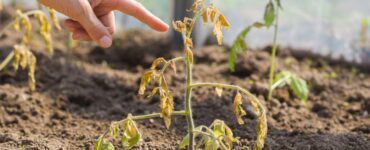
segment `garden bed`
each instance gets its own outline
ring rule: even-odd
[[[174,49],[169,40],[165,35],[148,34],[149,31],[129,31],[126,36],[117,39],[113,48],[105,50],[83,43],[73,50],[67,50],[63,36],[58,36],[60,42],[56,42],[56,54],[51,58],[45,54],[34,50],[38,61],[36,73],[37,85],[37,91],[33,93],[27,92],[27,73],[21,71],[16,73],[10,68],[0,73],[0,149],[92,149],[95,141],[108,127],[110,122],[123,119],[130,113],[138,115],[159,111],[159,97],[148,100],[137,96],[138,87],[142,73],[149,68],[152,61],[156,58],[162,56],[167,59],[182,55],[181,51]],[[230,83],[244,87],[256,95],[266,106],[268,118],[268,135],[266,140],[265,149],[277,150],[296,149],[365,150],[370,148],[370,75],[363,70],[357,69],[347,64],[333,63],[323,58],[313,57],[303,57],[287,49],[279,50],[277,70],[285,69],[296,73],[308,81],[311,91],[306,105],[293,96],[286,87],[276,91],[272,100],[266,103],[264,96],[268,93],[268,71],[270,60],[270,55],[266,50],[250,51],[241,55],[238,59],[235,73],[229,71],[227,61],[227,48],[214,46],[195,49],[194,82],[216,81],[223,83]],[[236,136],[240,137],[240,142],[234,149],[251,149],[255,139],[255,117],[252,113],[248,113],[243,126],[238,125],[232,110],[233,92],[225,91],[222,97],[217,97],[214,90],[200,89],[193,93],[193,102],[195,125],[210,125],[214,119],[222,119],[232,128]],[[143,141],[134,149],[176,149],[181,140],[186,133],[186,119],[178,116],[173,122],[170,129],[166,129],[162,119],[157,119],[137,122],[143,135]],[[185,79],[182,75],[185,70],[184,65],[178,64],[178,73],[169,72],[168,77],[169,86],[174,91],[175,109],[184,108],[184,86]],[[0,52],[8,52],[16,38],[9,37],[0,40]],[[5,57],[1,54],[1,60]]]

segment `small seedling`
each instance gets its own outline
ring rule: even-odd
[[[274,84],[272,86],[272,90],[274,90],[277,88],[282,87],[286,85],[293,91],[294,95],[304,102],[306,102],[308,97],[309,91],[308,85],[307,85],[306,81],[301,78],[297,77],[299,76],[295,74],[288,71],[283,71],[276,75],[276,76],[274,80]]]
[[[194,83],[192,79],[192,68],[194,63],[192,50],[193,46],[191,36],[194,25],[198,18],[202,18],[204,24],[210,23],[214,23],[214,33],[218,39],[218,43],[222,45],[222,29],[231,27],[230,26],[224,15],[211,3],[207,5],[204,0],[196,0],[191,9],[194,14],[193,18],[185,18],[181,21],[172,22],[175,30],[181,33],[184,40],[184,57],[180,57],[169,60],[163,58],[159,58],[154,61],[150,69],[142,77],[138,95],[145,95],[146,91],[147,85],[153,81],[158,85],[152,89],[148,97],[151,97],[158,93],[160,97],[160,106],[161,112],[146,115],[136,116],[129,114],[126,119],[116,122],[111,123],[110,127],[98,140],[95,145],[95,150],[114,150],[113,141],[121,141],[123,149],[128,149],[133,148],[141,139],[142,135],[137,126],[136,121],[145,119],[158,118],[162,118],[166,127],[170,128],[172,116],[182,116],[186,117],[188,126],[188,134],[184,137],[179,146],[179,149],[187,149],[192,150],[202,148],[202,149],[215,150],[220,149],[229,150],[233,148],[234,143],[238,142],[238,138],[234,136],[230,127],[222,120],[216,120],[209,126],[201,125],[196,127],[193,118],[193,113],[191,103],[192,91],[202,87],[214,88],[218,96],[222,96],[222,91],[226,89],[235,91],[236,93],[234,100],[233,110],[239,124],[244,124],[243,118],[246,114],[242,106],[246,99],[252,107],[257,117],[258,121],[256,129],[257,140],[254,146],[254,150],[260,150],[264,147],[264,142],[267,132],[267,121],[264,107],[255,96],[248,91],[238,86],[216,83]],[[178,111],[174,110],[174,104],[172,92],[167,83],[164,73],[170,67],[176,71],[176,62],[184,62],[186,66],[185,101],[185,109]],[[156,69],[161,65],[163,66],[160,70]],[[201,139],[197,143],[195,139]]]
[[[28,86],[30,91],[35,91],[36,87],[35,73],[36,65],[36,58],[33,54],[29,48],[30,41],[32,38],[32,27],[30,17],[34,17],[38,22],[40,26],[39,28],[39,32],[42,37],[47,48],[48,55],[52,55],[54,51],[52,41],[50,34],[51,28],[52,27],[43,11],[39,10],[34,10],[27,12],[23,12],[20,10],[16,10],[16,12],[13,21],[6,26],[0,33],[0,38],[8,29],[13,28],[17,33],[22,29],[24,30],[22,39],[20,43],[13,46],[13,50],[5,59],[0,65],[0,71],[3,70],[13,59],[13,68],[17,71],[20,65],[23,70],[28,69]],[[60,26],[56,17],[53,9],[48,8],[49,13],[53,23],[56,28],[60,30]]]
[[[246,45],[245,39],[249,32],[254,28],[261,28],[266,27],[267,29],[273,26],[274,28],[273,41],[271,53],[271,60],[269,74],[269,91],[267,97],[268,100],[271,99],[274,88],[275,72],[275,65],[277,46],[278,24],[279,26],[279,12],[282,8],[281,1],[279,0],[269,0],[267,4],[266,4],[264,16],[264,22],[256,22],[251,25],[246,27],[237,37],[232,46],[229,55],[229,66],[231,71],[235,71],[235,62],[237,55],[248,50],[247,43]]]

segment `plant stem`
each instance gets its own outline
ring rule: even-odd
[[[276,21],[274,27],[274,31],[273,44],[271,56],[271,60],[269,76],[269,90],[267,99],[268,101],[272,98],[273,86],[274,75],[275,67],[276,52],[277,48],[277,38],[278,32],[279,16],[279,9],[276,9]]]
[[[192,88],[209,87],[215,87],[233,90],[239,91],[248,96],[252,98],[251,100],[255,101],[258,105],[262,114],[266,113],[265,112],[265,109],[261,103],[259,101],[253,94],[241,87],[240,86],[232,85],[217,83],[196,83],[191,85]]]
[[[187,114],[186,118],[187,118],[188,125],[189,141],[189,150],[194,150],[195,143],[194,142],[194,133],[193,135],[194,127],[193,115],[192,113],[191,100],[192,86],[191,88],[192,80],[192,63],[187,60],[189,59],[186,59],[186,69],[187,73],[186,80],[186,87],[185,104],[185,110]]]
[[[234,90],[239,91],[247,95],[257,99],[253,94],[241,87],[240,86],[232,85],[217,83],[195,83],[197,84],[192,84],[191,86],[192,88],[209,87],[216,87],[221,88]],[[259,104],[259,101],[258,102]]]
[[[266,137],[267,131],[267,125],[266,112],[264,107],[262,104],[253,94],[246,90],[240,87],[241,86],[223,84],[217,83],[199,83],[195,84],[192,84],[191,86],[192,88],[209,87],[215,87],[234,90],[238,91],[246,95],[247,95],[249,100],[257,105],[256,107],[258,107],[258,111],[256,112],[258,117],[257,116],[258,121],[256,129],[257,131],[257,141],[255,145],[253,146],[258,149],[258,148],[262,149],[265,137]]]
[[[159,118],[161,114],[159,113],[152,113],[154,114],[143,115],[135,116],[131,116],[131,119],[136,120],[142,120],[155,118]],[[185,116],[188,114],[184,111],[175,111],[171,114],[173,115],[178,116]]]
[[[166,62],[163,66],[161,70],[160,71],[162,75],[171,64],[172,62],[176,62],[185,60],[184,57],[178,57],[174,58]]]
[[[11,61],[14,56],[14,51],[12,51],[5,59],[2,63],[1,61],[0,67],[0,71],[4,69],[9,62]]]

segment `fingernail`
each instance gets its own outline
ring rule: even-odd
[[[107,36],[103,36],[99,41],[99,45],[104,48],[106,48],[110,47],[112,43],[112,39],[111,38]]]

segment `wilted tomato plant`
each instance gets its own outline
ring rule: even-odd
[[[182,116],[186,117],[188,126],[188,134],[184,137],[179,146],[179,149],[186,149],[193,150],[197,147],[212,150],[222,149],[227,150],[232,149],[234,143],[238,142],[238,138],[234,136],[232,131],[223,120],[216,120],[209,126],[202,125],[196,126],[193,119],[193,113],[191,104],[192,100],[192,91],[203,87],[214,88],[218,95],[222,95],[223,89],[234,90],[236,94],[234,99],[233,110],[239,124],[244,124],[242,117],[247,114],[241,105],[247,101],[252,106],[253,110],[257,116],[258,121],[256,129],[257,136],[257,140],[254,146],[254,150],[260,150],[264,147],[264,142],[267,132],[267,123],[265,109],[256,97],[248,91],[238,86],[216,83],[197,83],[192,81],[193,73],[192,69],[194,64],[192,51],[193,45],[191,37],[194,26],[197,20],[201,18],[205,24],[209,23],[213,23],[214,27],[214,33],[218,40],[218,44],[222,44],[222,39],[223,35],[222,30],[230,27],[230,26],[224,15],[215,7],[213,3],[208,4],[203,0],[196,0],[191,9],[194,15],[191,19],[186,17],[182,20],[173,22],[174,29],[182,34],[184,45],[184,56],[168,60],[161,58],[156,59],[153,63],[149,71],[145,72],[141,80],[139,91],[139,95],[143,96],[146,92],[147,85],[152,82],[156,83],[156,87],[151,90],[147,97],[151,97],[158,93],[160,97],[160,106],[161,112],[157,113],[136,116],[129,114],[126,119],[111,123],[110,127],[104,134],[100,136],[95,145],[94,150],[111,150],[115,149],[112,141],[120,141],[124,149],[129,149],[134,147],[141,139],[142,135],[137,126],[136,121],[141,120],[155,118],[162,118],[166,127],[170,128],[172,116]],[[176,71],[176,62],[184,62],[186,65],[186,81],[185,85],[186,89],[184,98],[185,106],[184,110],[174,110],[174,104],[172,92],[166,81],[165,74],[166,70],[170,67]],[[195,141],[196,137],[200,139],[199,143]],[[157,69],[161,65],[162,69]]]
[[[52,41],[50,34],[52,26],[49,22],[44,12],[40,10],[34,10],[26,12],[22,12],[22,11],[18,9],[16,11],[12,21],[0,31],[0,37],[4,35],[6,31],[12,28],[17,32],[23,29],[23,36],[20,43],[14,45],[11,53],[1,62],[0,67],[0,71],[2,70],[13,60],[12,64],[13,68],[17,71],[20,67],[25,70],[26,68],[28,71],[28,84],[30,92],[36,90],[36,81],[34,76],[36,67],[36,58],[31,51],[29,47],[30,46],[30,42],[32,38],[32,30],[31,17],[33,17],[38,21],[39,25],[39,32],[43,39],[47,49],[48,54],[51,55],[54,53]],[[50,8],[47,8],[51,18],[54,25],[59,31],[61,28],[55,14],[54,10]]]

